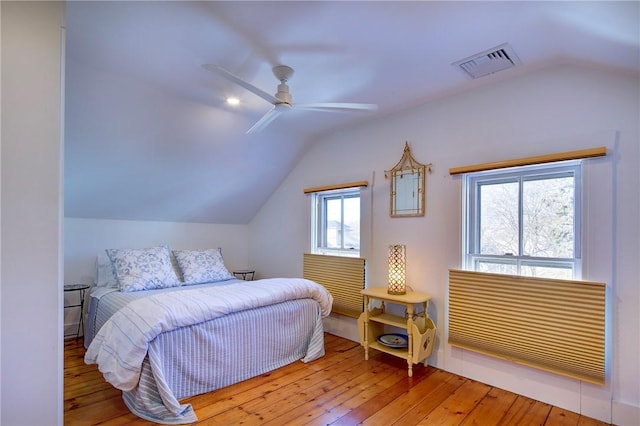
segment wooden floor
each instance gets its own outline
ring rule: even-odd
[[[407,376],[406,361],[373,350],[370,361],[364,361],[364,349],[354,342],[326,334],[326,356],[307,364],[297,362],[267,374],[206,394],[193,397],[181,402],[193,404],[200,425],[370,425],[378,426],[397,425],[569,425],[606,425],[601,422],[431,367],[415,365],[412,379]],[[154,424],[136,417],[128,411],[121,397],[121,393],[105,382],[95,365],[85,365],[83,361],[84,351],[80,340],[65,341],[64,382],[64,397],[65,425],[145,425]]]

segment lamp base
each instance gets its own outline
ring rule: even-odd
[[[402,290],[398,291],[399,290],[394,290],[388,289],[387,292],[388,294],[393,295],[404,295],[406,294],[406,290]]]

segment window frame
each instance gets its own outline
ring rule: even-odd
[[[312,194],[311,219],[311,253],[318,254],[340,256],[359,257],[361,248],[360,246],[361,238],[361,227],[358,228],[358,248],[344,248],[344,237],[341,240],[341,248],[333,248],[327,247],[327,218],[325,206],[327,200],[341,199],[341,218],[340,222],[342,229],[342,235],[344,236],[344,200],[348,198],[357,198],[360,205],[361,200],[361,191],[360,187],[352,187],[348,188],[315,192]],[[361,205],[360,207],[360,219],[361,217]]]
[[[467,173],[463,176],[463,224],[462,259],[463,269],[478,271],[477,265],[483,261],[494,264],[512,265],[516,272],[499,272],[514,275],[522,275],[522,267],[560,267],[564,269],[570,266],[572,273],[569,279],[577,280],[582,278],[582,162],[578,160],[565,161]],[[523,182],[563,176],[573,176],[574,180],[573,233],[573,258],[542,257],[523,255]],[[480,249],[481,202],[479,193],[482,185],[514,182],[518,183],[518,253],[500,255],[494,254],[481,254]]]

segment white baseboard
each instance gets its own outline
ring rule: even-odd
[[[619,426],[636,426],[640,425],[640,406],[636,406],[622,402],[612,401],[612,424]]]

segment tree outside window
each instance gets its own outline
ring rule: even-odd
[[[314,221],[315,225],[312,251],[316,253],[343,255],[359,255],[360,245],[360,190],[351,188],[347,190],[329,191],[315,194],[314,205],[315,216]]]
[[[579,242],[580,206],[578,201],[580,196],[580,164],[575,162],[570,164],[520,167],[503,171],[482,172],[466,175],[465,186],[467,195],[465,261],[467,268],[480,271],[553,278],[574,279],[580,274]]]

